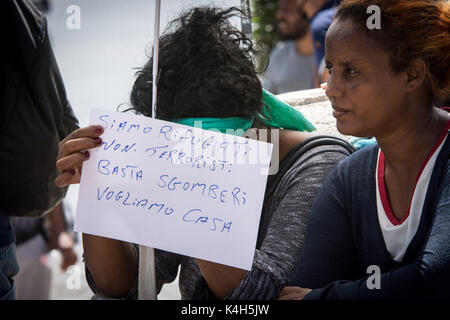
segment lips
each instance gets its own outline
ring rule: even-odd
[[[278,24],[278,29],[281,30],[285,30],[287,27],[287,23],[284,21],[280,21]]]
[[[337,119],[342,117],[348,113],[349,111],[342,108],[338,107],[334,105],[332,105],[333,111],[333,116]]]

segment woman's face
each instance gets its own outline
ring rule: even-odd
[[[397,128],[401,122],[404,111],[405,98],[404,85],[405,73],[394,73],[390,67],[388,53],[373,40],[369,38],[349,19],[334,21],[327,32],[326,39],[326,65],[330,73],[326,93],[330,100],[333,108],[333,115],[337,121],[337,129],[342,134],[362,137],[377,136],[391,132]]]

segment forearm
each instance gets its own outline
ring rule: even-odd
[[[344,155],[340,153],[340,149],[332,152],[326,152],[322,149],[311,150],[294,164],[288,174],[284,176],[278,187],[280,192],[275,195],[261,219],[260,228],[262,244],[256,249],[251,270],[247,271],[199,260],[197,262],[209,287],[217,298],[234,299],[272,299],[276,297],[292,276],[297,257],[303,245],[309,214],[313,200],[324,179],[336,164]]]
[[[196,259],[198,265],[211,291],[212,291],[216,298],[222,299],[237,287],[241,282],[244,278],[248,271],[212,262],[199,259]]]
[[[67,230],[67,226],[61,202],[48,214],[48,218],[50,221],[51,226],[53,231],[57,234]]]
[[[58,249],[60,246],[59,240],[61,233],[67,231],[67,226],[66,222],[62,208],[62,204],[60,202],[45,218],[49,220],[50,226],[50,234],[49,245],[50,249]]]
[[[439,297],[443,297],[439,291],[444,292],[438,287],[445,287],[448,283],[442,275],[430,282],[422,268],[417,263],[405,266],[380,275],[374,275],[353,281],[347,281],[343,280],[335,281],[323,288],[312,290],[305,298],[305,300],[387,300],[426,299]]]
[[[122,297],[126,295],[132,287],[137,276],[138,268],[137,258],[131,244],[126,242],[87,234],[83,234],[83,244],[86,264],[91,274],[97,288],[103,295],[110,297]]]
[[[424,248],[414,262],[392,270],[382,273],[379,277],[379,288],[369,289],[374,286],[367,285],[373,280],[375,275],[370,276],[356,281],[336,281],[331,283],[323,289],[314,290],[304,298],[309,299],[430,299],[428,298],[448,299],[450,295],[447,289],[450,285],[450,234],[448,231],[450,227],[450,187],[447,183],[441,194],[440,201],[434,214],[434,219],[429,236]],[[444,181],[449,181],[447,177]]]

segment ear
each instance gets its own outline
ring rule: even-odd
[[[414,59],[409,66],[406,71],[406,79],[405,84],[407,92],[408,91],[413,91],[420,87],[424,82],[427,74],[428,68],[424,60],[420,59]]]

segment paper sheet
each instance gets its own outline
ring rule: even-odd
[[[106,127],[102,137],[103,143],[99,148],[90,150],[91,157],[83,165],[75,224],[75,231],[131,242],[239,268],[251,270],[272,149],[272,144],[149,118],[132,114],[91,109],[90,123]]]

